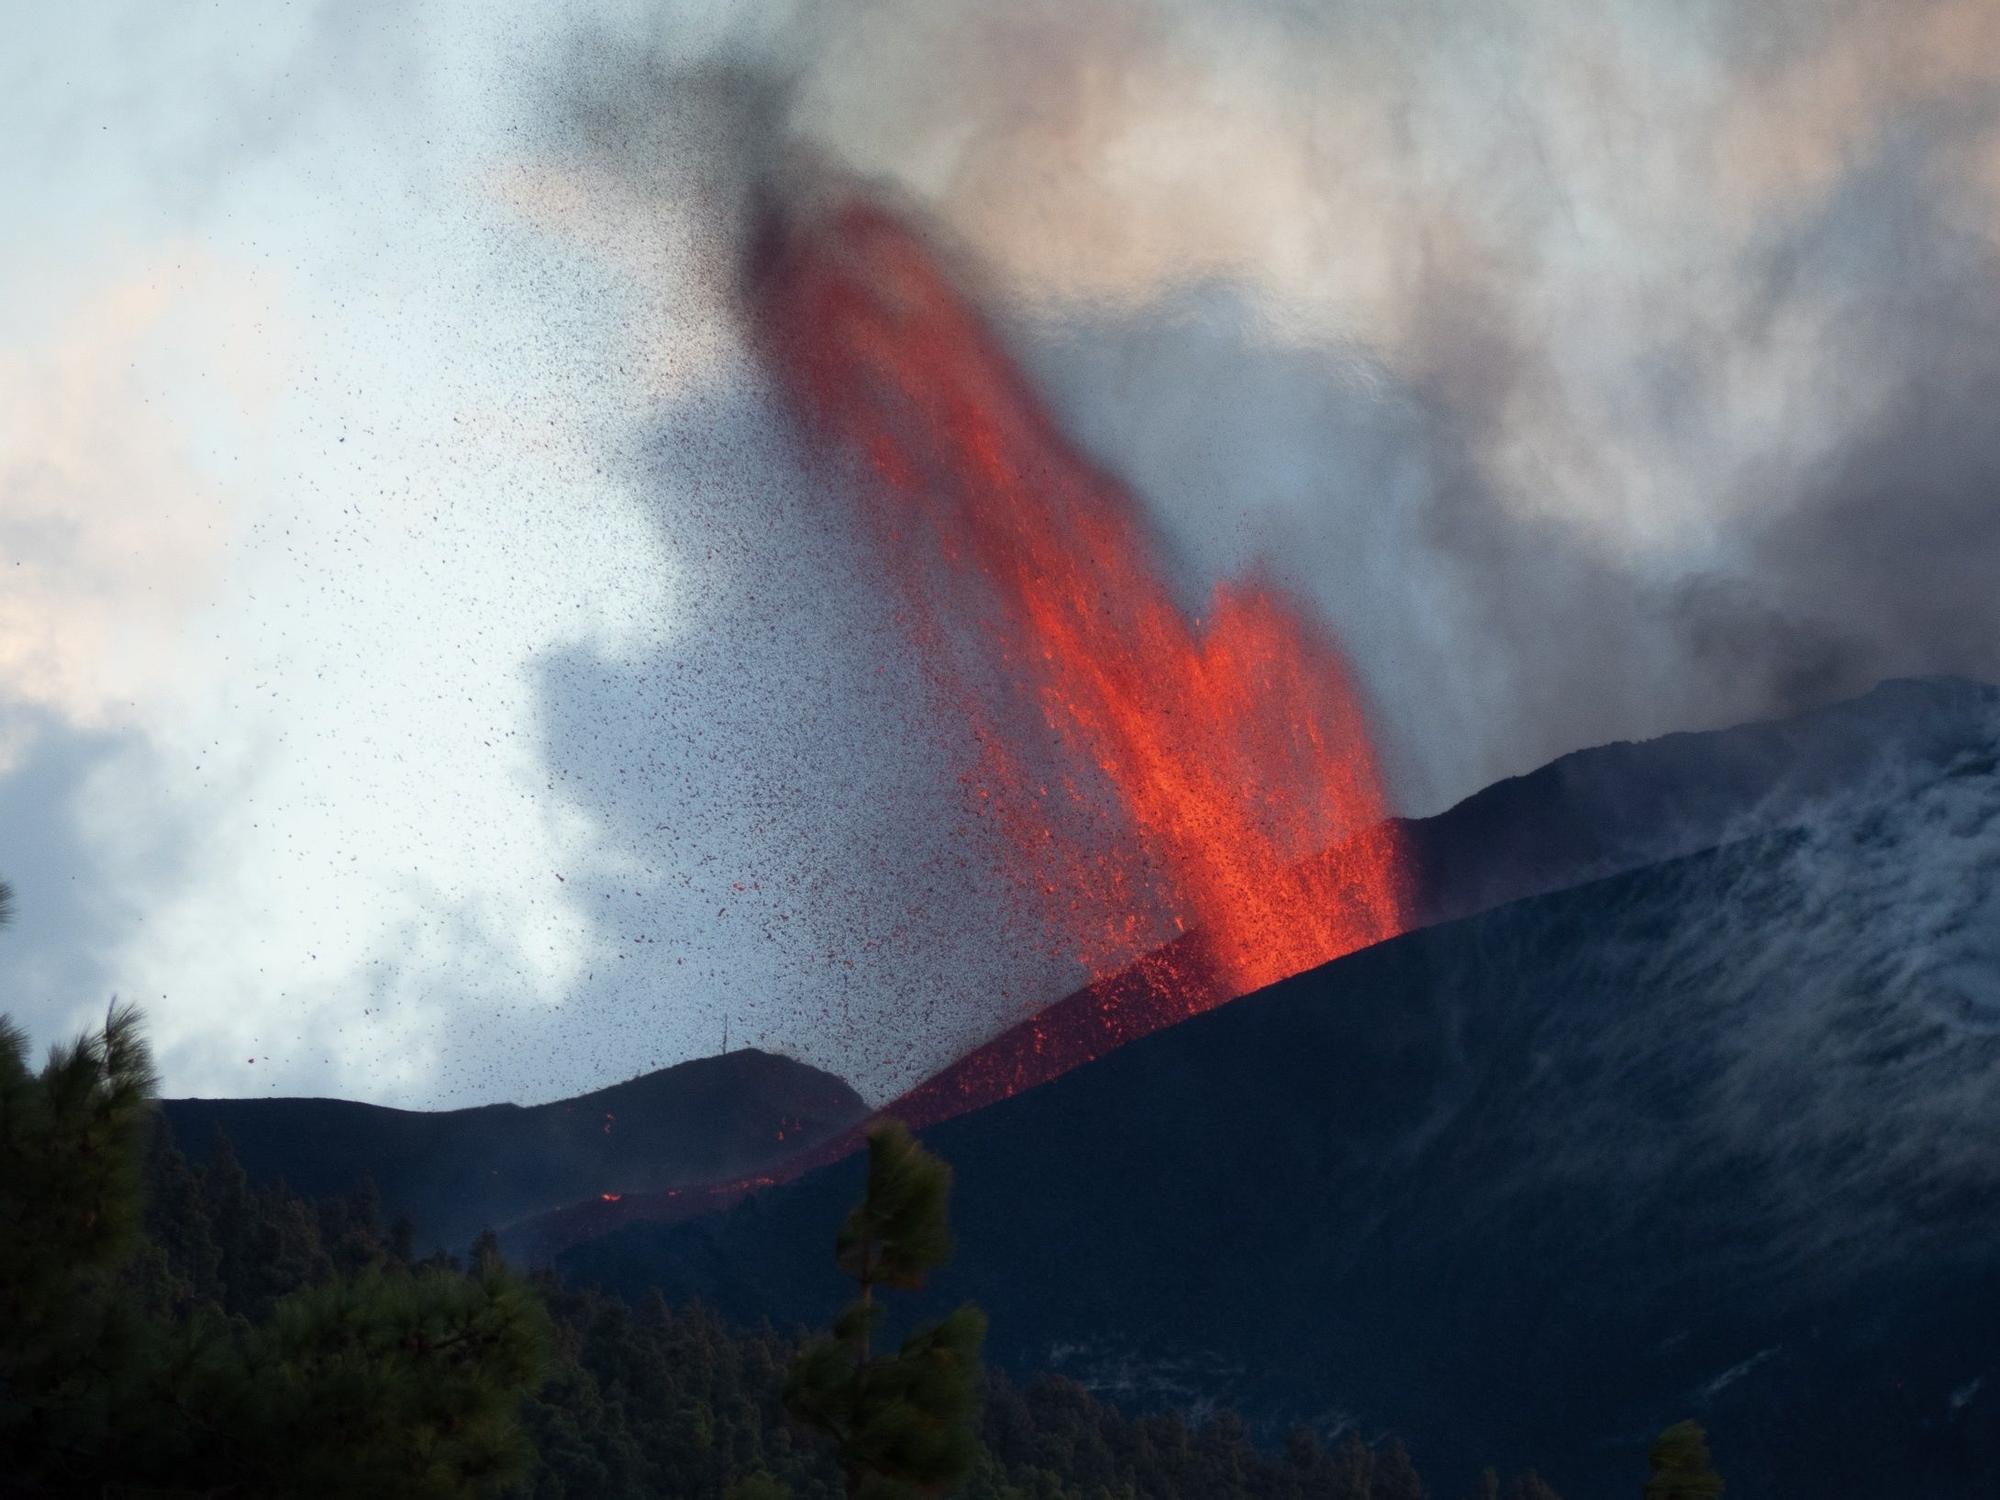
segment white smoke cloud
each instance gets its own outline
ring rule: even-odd
[[[7,568],[0,603],[0,673],[12,710],[50,710],[74,725],[96,729],[129,720],[176,666],[176,642],[190,614],[212,592],[240,519],[225,488],[201,464],[178,379],[192,356],[212,348],[215,331],[237,335],[270,313],[251,287],[184,245],[153,265],[121,273],[57,315],[52,331],[36,346],[0,352],[0,564]],[[275,394],[270,369],[240,355],[212,370],[222,412],[251,424]],[[0,752],[10,738],[17,754],[28,731],[18,717],[10,734],[0,723]]]
[[[171,68],[184,49],[220,48],[237,16],[180,27],[162,57],[90,41],[84,20],[49,19],[23,38],[24,55],[52,74],[88,65],[91,87],[55,102],[39,87],[8,94],[6,127],[49,148],[10,260],[29,264],[0,318],[7,427],[0,468],[0,718],[14,767],[0,794],[0,864],[21,891],[21,923],[0,948],[0,995],[43,1041],[91,1019],[113,989],[149,1007],[169,1089],[322,1092],[415,1103],[584,1086],[618,1065],[603,1053],[509,1058],[508,1026],[555,1006],[599,939],[558,877],[593,839],[582,815],[550,793],[534,673],[545,656],[583,641],[607,659],[672,629],[673,572],[606,466],[605,449],[658,394],[641,379],[606,379],[586,332],[625,313],[625,290],[579,255],[554,250],[491,194],[496,126],[476,106],[497,65],[489,39],[444,68],[455,32],[332,5],[265,35],[232,66]],[[26,305],[29,287],[69,289],[53,308]]]

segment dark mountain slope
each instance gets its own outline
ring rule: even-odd
[[[1886,682],[1856,699],[1786,720],[1587,749],[1491,787],[1432,818],[1399,822],[1408,855],[1412,926],[1426,926],[1793,824],[1831,806],[1864,804],[1994,751],[2000,687],[1943,677]],[[1184,1017],[1183,998],[1144,963],[1053,1003],[998,1035],[886,1107],[912,1124],[924,1127],[1005,1095],[1020,1093]],[[677,1222],[723,1208],[763,1183],[737,1180],[604,1202],[592,1197],[518,1226],[507,1240],[510,1253],[533,1262],[633,1221]],[[830,1140],[764,1174],[788,1179],[836,1158],[857,1143],[851,1138]],[[1166,970],[1200,966],[1198,933],[1181,940]]]
[[[865,1114],[864,1101],[836,1077],[787,1058],[748,1049],[678,1065],[570,1100],[528,1107],[507,1104],[444,1112],[413,1112],[330,1099],[166,1100],[160,1105],[180,1144],[198,1159],[206,1157],[219,1124],[255,1183],[281,1178],[307,1196],[337,1196],[372,1174],[389,1214],[410,1217],[419,1246],[462,1247],[479,1231],[589,1196],[668,1189],[678,1184],[751,1173],[845,1129]]]
[[[1988,1498],[2000,1488],[2000,778],[1990,731],[1953,750],[1877,762],[1795,828],[1405,936],[1143,1040],[1028,1093],[932,1128],[926,1139],[956,1165],[960,1257],[929,1294],[933,1311],[970,1296],[990,1311],[993,1354],[1018,1369],[1053,1366],[1142,1402],[1230,1399],[1272,1424],[1300,1418],[1405,1435],[1429,1472],[1447,1475],[1487,1460],[1538,1464],[1566,1494],[1621,1493],[1642,1470],[1646,1435],[1692,1411],[1711,1422],[1733,1497]],[[572,1277],[707,1299],[736,1315],[821,1320],[839,1303],[830,1236],[859,1184],[851,1159],[694,1224],[633,1226],[561,1257]]]
[[[1497,782],[1432,818],[1399,820],[1413,868],[1416,925],[1429,925],[1785,826],[1829,800],[1851,796],[1886,776],[1897,779],[1926,766],[1933,771],[1992,746],[2000,688],[1955,677],[1887,680],[1858,698],[1782,720],[1605,745],[1570,753],[1529,774]]]
[[[1857,699],[1781,721],[1608,745],[1571,753],[1530,774],[1494,784],[1435,817],[1397,821],[1407,864],[1408,926],[1426,927],[1793,824],[1830,805],[1880,795],[1885,788],[1992,751],[2000,709],[2000,688],[1951,677],[1887,681]],[[1020,1092],[1184,1017],[1182,999],[1141,964],[1056,1002],[984,1044],[888,1106],[912,1124],[927,1125],[1004,1094]],[[1165,966],[1201,968],[1198,931],[1162,951],[1188,950]]]

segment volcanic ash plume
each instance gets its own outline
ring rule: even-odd
[[[1133,986],[1102,983],[1141,962],[1150,1001],[1099,1017],[1093,1052],[1395,934],[1404,919],[1401,869],[1374,751],[1340,651],[1280,591],[1254,578],[1219,587],[1198,619],[1179,607],[1163,574],[1161,548],[1131,495],[1072,448],[921,238],[877,202],[845,190],[769,211],[753,248],[746,293],[774,372],[822,455],[850,468],[862,524],[941,713],[964,723],[963,787],[1033,933],[1097,982],[1108,1013]]]

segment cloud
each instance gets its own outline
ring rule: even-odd
[[[394,192],[302,206],[293,176],[274,191],[239,193],[197,214],[206,232],[141,250],[108,277],[93,243],[67,306],[8,309],[7,326],[35,332],[0,351],[6,430],[0,458],[0,718],[18,786],[60,799],[51,806],[0,797],[0,863],[21,894],[6,1003],[50,1041],[113,990],[149,1005],[169,1089],[236,1092],[273,1088],[417,1101],[514,1095],[540,1082],[518,1066],[497,1082],[512,1016],[558,1000],[582,935],[555,876],[575,819],[537,804],[525,662],[581,638],[609,650],[661,627],[666,580],[582,435],[630,392],[592,390],[582,350],[548,337],[549,307],[524,293],[551,265],[489,206],[456,197],[412,203]],[[354,170],[366,136],[326,142],[329,184]]]
[[[1991,6],[1940,0],[1908,8],[1789,4],[1739,18],[1629,4],[1591,12],[1531,3],[1485,8],[1108,7],[1079,22],[1061,7],[831,10],[792,90],[791,127],[838,158],[897,183],[992,270],[998,307],[1039,369],[1064,421],[1159,506],[1197,557],[1282,556],[1352,643],[1384,718],[1407,805],[1427,809],[1574,746],[1787,711],[1867,686],[1880,671],[1999,672],[2000,617],[1976,579],[1999,564],[1977,410],[2000,288],[1993,236],[2000,85]]]
[[[0,780],[0,828],[6,836],[7,875],[15,886],[19,919],[0,940],[0,992],[7,1012],[44,1040],[63,1038],[102,1018],[105,1005],[121,985],[110,955],[120,937],[146,915],[129,904],[133,892],[106,877],[110,874],[79,823],[79,813],[95,777],[144,746],[133,731],[78,730],[37,711],[16,762]],[[155,840],[148,853],[157,863],[153,872],[164,885],[184,870],[193,830],[180,826],[173,837]]]
[[[0,618],[0,726],[18,756],[26,730],[21,709],[46,710],[83,729],[129,722],[137,701],[152,696],[176,667],[176,641],[188,618],[217,584],[223,552],[239,522],[233,500],[197,457],[197,441],[182,420],[188,394],[175,386],[190,360],[188,322],[239,330],[260,316],[253,295],[194,250],[182,246],[149,267],[119,275],[69,310],[39,347],[0,351]],[[225,347],[203,372],[238,415],[269,402],[269,381]]]
[[[223,11],[173,16],[140,2],[25,14],[15,31],[13,57],[18,60],[4,108],[10,136],[23,148],[7,170],[31,190],[23,207],[35,219],[104,211],[177,230],[208,219],[228,196],[238,175],[289,155],[316,151],[319,137],[334,133],[356,146],[372,146],[425,105],[437,62],[431,49],[448,28],[419,24],[407,8],[372,0],[310,3],[256,16],[256,25]],[[46,244],[11,247],[41,257]]]
[[[878,1],[618,15],[581,29],[535,10],[315,8],[238,55],[209,32],[143,37],[158,56],[31,92],[44,155],[19,195],[43,215],[15,253],[72,295],[4,308],[0,453],[0,749],[27,778],[87,740],[95,781],[63,784],[80,861],[126,926],[73,982],[183,999],[181,1079],[234,1087],[252,1046],[290,1086],[429,1101],[581,1087],[628,1058],[707,1047],[723,1014],[847,1071],[902,1078],[1059,980],[1030,962],[951,975],[937,963],[981,888],[881,607],[839,536],[831,480],[801,472],[736,325],[733,298],[747,203],[818,162],[875,181],[960,256],[1070,431],[1147,499],[1183,553],[1189,591],[1261,557],[1319,602],[1358,661],[1406,808],[1421,812],[1578,745],[1784,712],[1904,671],[1998,672],[1990,422],[2000,239],[2000,129],[1991,7],[1972,0],[1719,7],[1271,3],[981,6]],[[122,58],[114,19],[49,21],[40,57]],[[188,827],[197,852],[170,872],[146,848]],[[891,1058],[903,1015],[923,1034]]]
[[[1994,56],[2000,53],[2000,14],[1982,0],[1920,0],[1912,5],[1892,7],[1851,1],[1821,8],[1804,46],[1782,48],[1762,66],[1751,66],[1715,125],[1716,179],[1725,197],[1748,213],[1767,213],[1777,204],[1806,205],[1872,154],[1875,140],[1888,122],[1917,108],[1988,94],[1995,86]]]

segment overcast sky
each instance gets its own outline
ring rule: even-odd
[[[752,1039],[836,1069],[878,1093],[921,1076],[1065,977],[977,942],[978,891],[949,893],[944,845],[878,826],[887,804],[951,824],[949,769],[912,741],[894,649],[816,517],[828,499],[745,356],[729,304],[737,206],[762,169],[802,148],[893,188],[983,271],[995,312],[1071,431],[1148,499],[1197,582],[1261,558],[1324,611],[1356,659],[1401,807],[1423,813],[1576,746],[1788,711],[1909,671],[2000,672],[2000,8],[1982,0],[1796,4],[1087,4],[543,5],[225,2],[41,7],[13,23],[0,82],[0,870],[20,891],[19,923],[0,943],[0,1002],[45,1043],[89,1021],[113,992],[149,1006],[170,1093],[330,1093],[416,1107],[557,1096]]]

